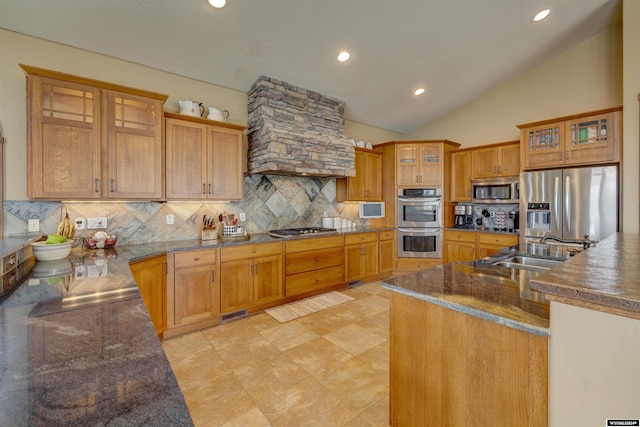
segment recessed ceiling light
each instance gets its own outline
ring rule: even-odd
[[[347,61],[350,57],[350,53],[346,51],[341,51],[337,57],[338,61],[343,62]]]
[[[550,13],[550,9],[545,9],[537,13],[533,19],[533,22],[538,22],[546,18]]]
[[[211,6],[215,7],[216,8],[221,8],[225,6],[226,2],[226,0],[208,0]]]
[[[423,94],[425,93],[425,89],[423,88],[419,88],[415,90],[414,95],[418,96]]]

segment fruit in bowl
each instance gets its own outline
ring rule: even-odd
[[[48,237],[46,241],[33,242],[31,244],[35,258],[39,261],[49,261],[63,259],[69,255],[71,248],[73,244],[73,240],[68,240],[63,236],[51,234]]]

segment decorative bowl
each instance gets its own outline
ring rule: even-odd
[[[49,261],[63,259],[69,255],[71,248],[73,244],[73,240],[62,243],[52,244],[47,244],[43,241],[35,242],[31,243],[31,244],[35,258],[39,261]]]

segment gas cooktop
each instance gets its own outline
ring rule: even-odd
[[[296,228],[286,229],[270,230],[267,234],[273,237],[291,237],[305,235],[320,235],[333,234],[338,233],[336,229],[329,228],[315,227],[308,227],[304,228]]]

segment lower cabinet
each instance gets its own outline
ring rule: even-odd
[[[378,271],[378,232],[366,232],[364,233],[350,234],[345,236],[344,246],[345,260],[345,282],[350,282],[367,278],[377,275]]]
[[[283,246],[280,242],[249,245],[240,245],[221,249],[221,310],[222,314],[253,307],[283,299],[283,262],[282,258]]]
[[[515,235],[457,230],[444,230],[443,247],[443,263],[448,263],[458,261],[471,261],[499,253],[502,248],[519,244],[519,236]]]
[[[167,256],[163,254],[158,256],[131,263],[130,267],[142,298],[153,323],[157,334],[162,339],[164,331],[167,329]]]
[[[443,262],[444,264],[457,261],[472,261],[477,259],[476,252],[476,231],[462,231],[444,230],[443,237]]]
[[[481,258],[493,255],[499,253],[502,248],[510,246],[517,245],[519,240],[518,236],[514,235],[505,235],[489,233],[478,233],[477,238],[477,248],[478,258]]]
[[[219,323],[220,306],[219,290],[218,249],[204,249],[197,250],[176,252],[168,255],[169,274],[167,290],[168,296],[168,328],[165,336],[184,332]]]
[[[396,251],[395,238],[395,231],[393,230],[379,231],[379,253],[378,272],[382,275],[392,274],[395,267],[395,258]]]
[[[323,237],[286,242],[285,271],[285,296],[288,297],[316,292],[344,284],[344,263],[343,240],[341,236]]]

